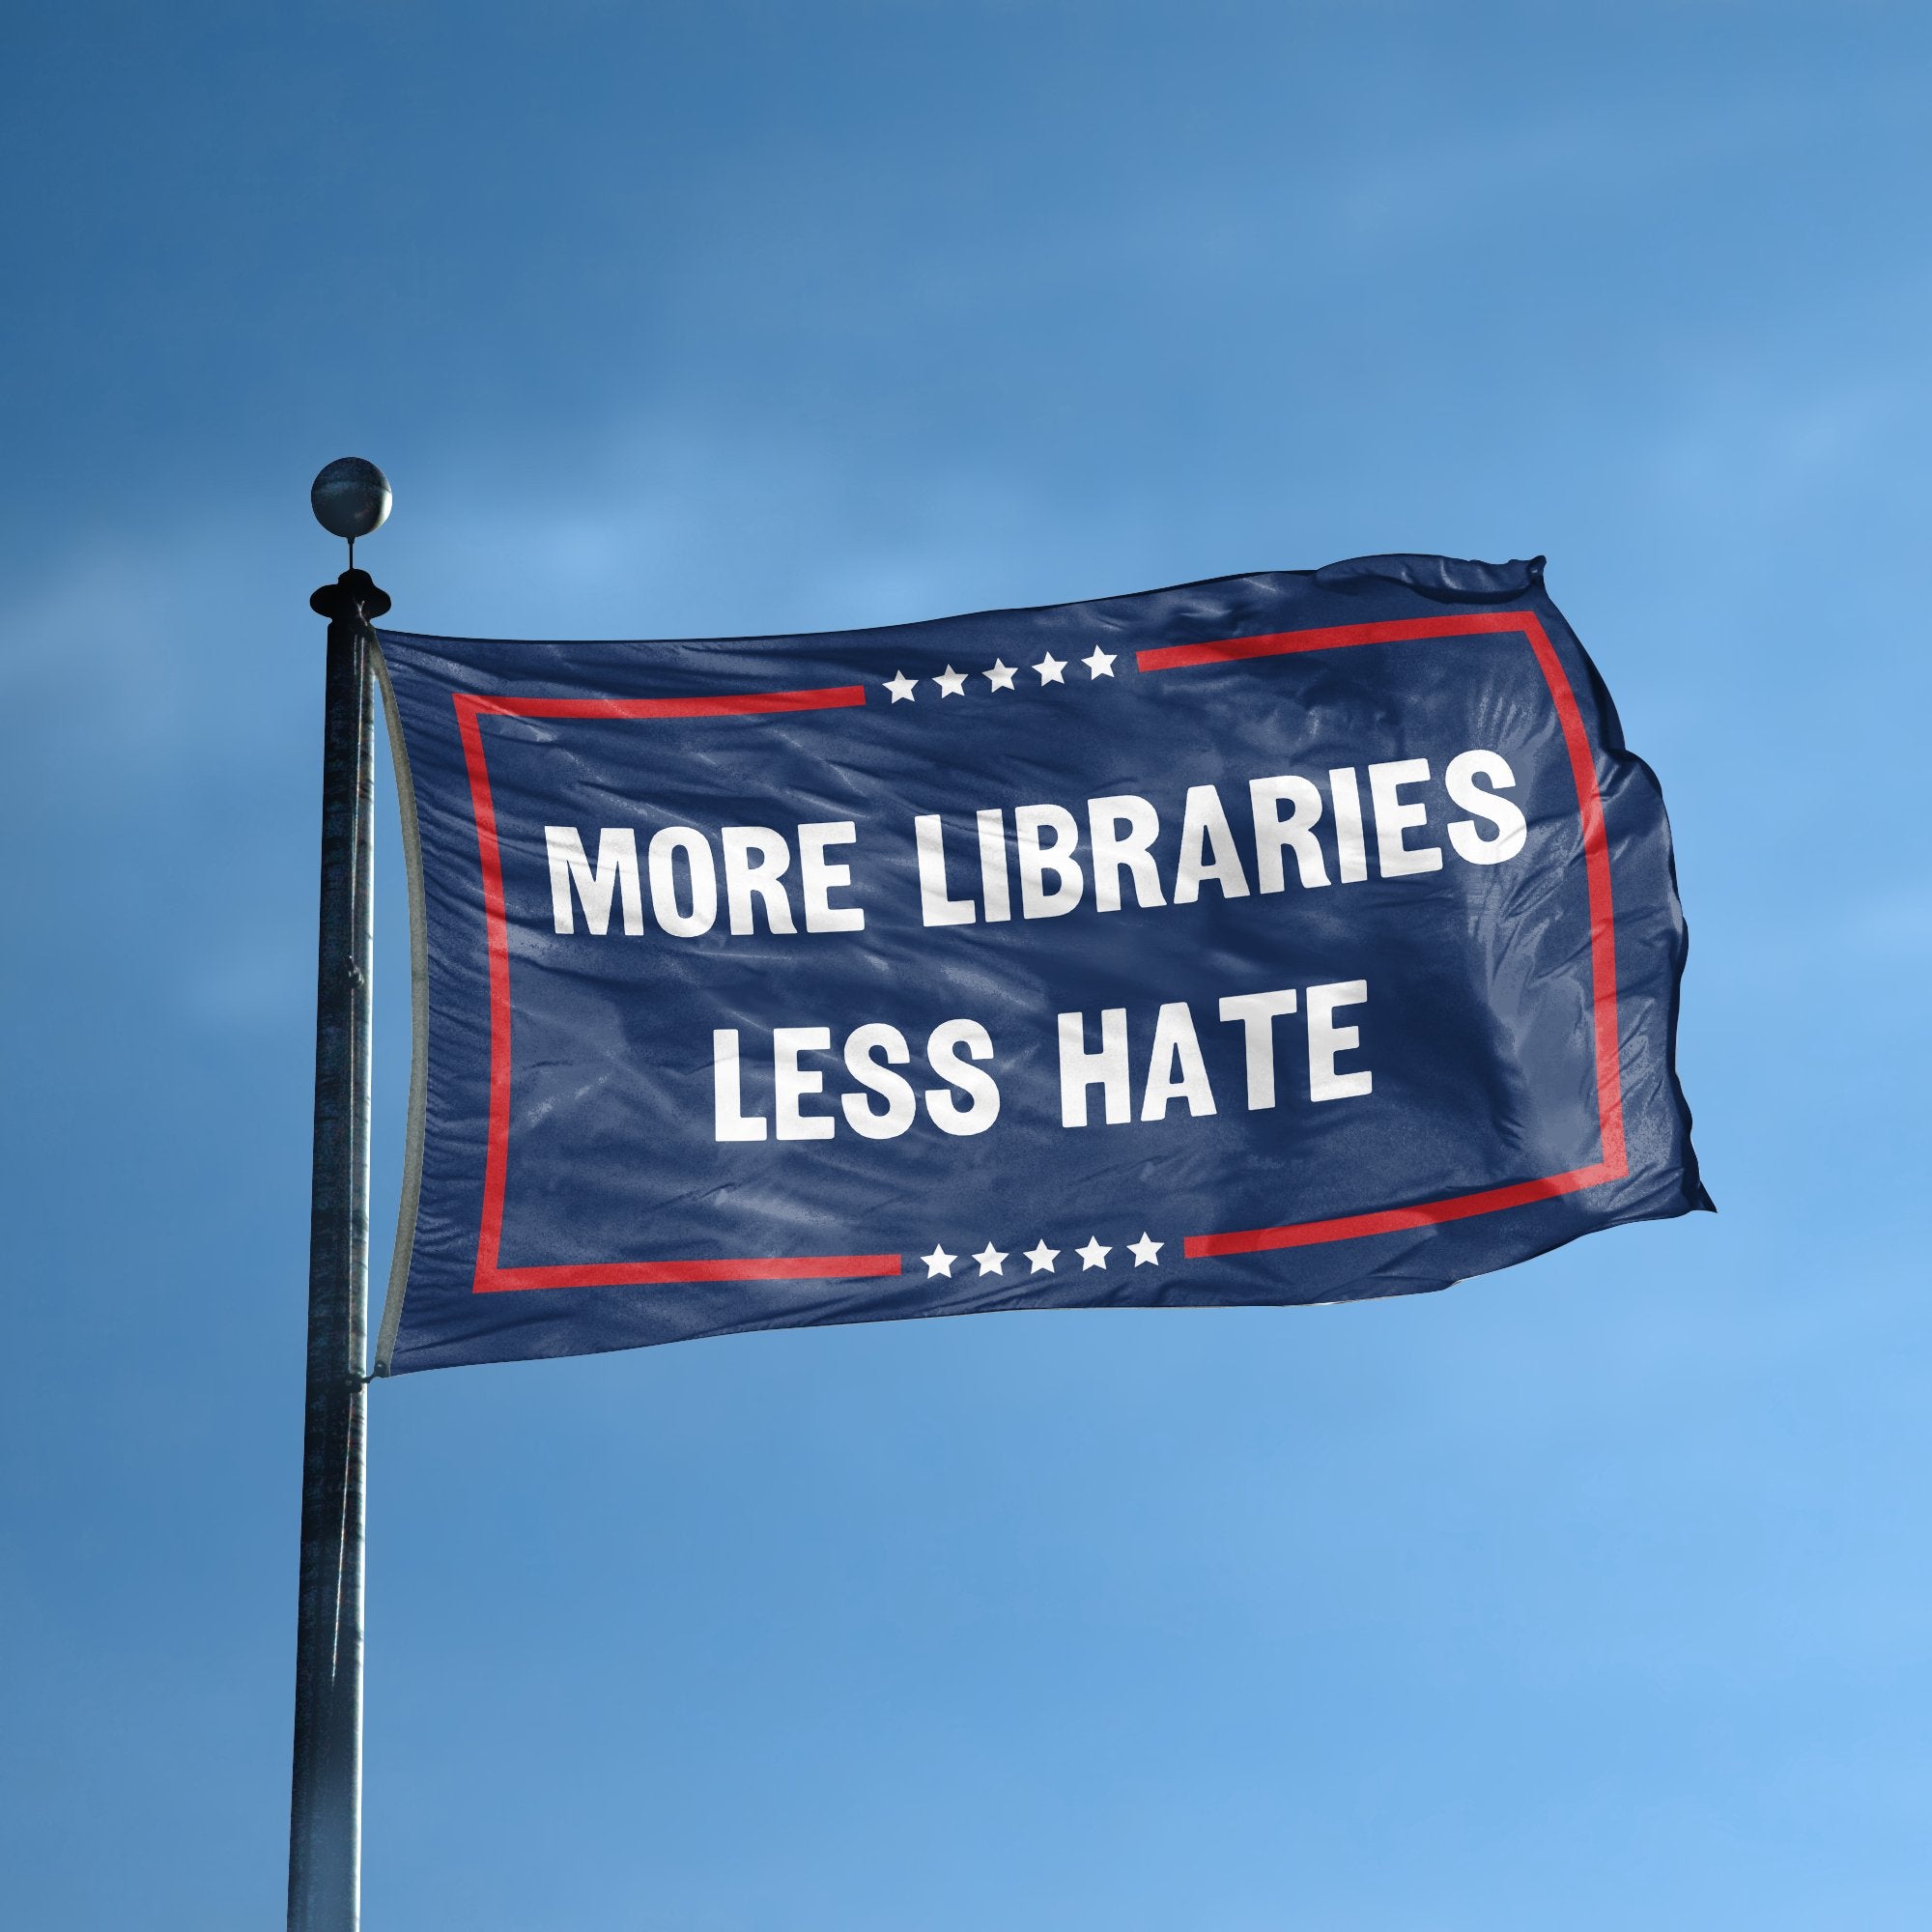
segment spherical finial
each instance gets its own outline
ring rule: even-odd
[[[393,498],[388,479],[376,465],[358,457],[344,457],[328,464],[316,475],[310,491],[314,516],[327,531],[351,542],[377,529],[388,518]]]

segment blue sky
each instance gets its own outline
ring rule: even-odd
[[[1932,1577],[1923,1189],[1931,893],[1922,822],[1931,263],[1923,241],[1932,16],[1913,6],[874,5],[212,6],[42,9],[10,21],[0,676],[8,943],[0,956],[10,1354],[0,1423],[0,1624],[11,1674],[0,1757],[0,1861],[21,1924],[206,1931],[274,1923],[282,1904],[298,1465],[322,628],[304,600],[341,562],[303,500],[314,469],[351,450],[385,465],[399,508],[363,554],[411,629],[502,636],[685,635],[847,627],[1410,549],[1496,558],[1539,553],[1670,801],[1692,940],[1681,1056],[1718,1216],[1619,1231],[1440,1296],[1312,1311],[1064,1315],[764,1335],[588,1360],[425,1375],[374,1391],[366,1903],[370,1924],[735,1932],[1571,1928],[1922,1926],[1932,1906]],[[393,835],[381,855],[379,1221],[392,1211],[407,1057],[401,885]]]

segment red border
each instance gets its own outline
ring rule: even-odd
[[[1182,1253],[1190,1259],[1251,1253],[1385,1234],[1474,1216],[1603,1184],[1628,1174],[1618,1048],[1614,921],[1608,849],[1592,752],[1574,693],[1543,625],[1533,612],[1480,612],[1324,628],[1139,651],[1135,666],[1144,673],[1349,646],[1481,634],[1517,632],[1526,636],[1555,704],[1578,796],[1590,919],[1595,1049],[1603,1158],[1596,1163],[1538,1179],[1386,1210],[1280,1226],[1184,1236]]]
[[[498,697],[468,693],[453,694],[472,798],[482,872],[491,994],[491,1079],[483,1208],[472,1293],[644,1285],[663,1283],[898,1276],[902,1267],[899,1254],[673,1260],[633,1263],[509,1267],[499,1265],[507,1163],[511,1073],[511,1013],[507,920],[494,808],[478,719],[486,715],[550,718],[668,719],[771,714],[864,706],[867,695],[861,685],[811,690],[653,699]]]
[[[1533,1180],[1385,1210],[1288,1225],[1184,1236],[1183,1253],[1188,1260],[1258,1252],[1391,1233],[1475,1216],[1600,1185],[1628,1174],[1618,1050],[1614,920],[1607,843],[1592,752],[1574,693],[1538,616],[1519,610],[1322,628],[1142,650],[1134,656],[1138,671],[1148,673],[1356,645],[1513,632],[1525,636],[1554,701],[1578,797],[1591,929],[1594,1032],[1603,1158],[1595,1163]],[[511,1066],[508,937],[499,850],[479,719],[483,716],[662,719],[753,715],[858,707],[867,703],[863,685],[811,690],[653,699],[541,698],[453,693],[476,821],[484,897],[491,992],[491,1083],[483,1212],[473,1284],[475,1293],[686,1282],[851,1278],[899,1275],[898,1254],[707,1259],[504,1268],[498,1264],[506,1181]]]

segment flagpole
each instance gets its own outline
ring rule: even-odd
[[[386,518],[391,493],[380,470],[358,459],[342,459],[317,476],[311,498],[319,522],[350,542],[350,570],[313,594],[310,607],[327,619],[309,1290],[288,1919],[290,1932],[356,1932],[359,1917],[369,1161],[373,816],[373,620],[388,611],[390,599],[354,562],[354,542]]]

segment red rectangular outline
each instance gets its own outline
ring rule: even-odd
[[[1136,669],[1148,673],[1326,649],[1479,634],[1519,633],[1526,638],[1553,698],[1577,791],[1590,918],[1594,1037],[1603,1159],[1596,1163],[1532,1180],[1391,1209],[1290,1225],[1183,1236],[1183,1255],[1191,1259],[1258,1252],[1368,1236],[1466,1218],[1580,1190],[1624,1178],[1628,1171],[1618,1048],[1614,919],[1607,843],[1591,746],[1570,683],[1539,618],[1530,611],[1477,612],[1324,628],[1137,651]]]
[[[453,694],[477,829],[485,911],[491,997],[491,1077],[483,1209],[472,1293],[643,1285],[679,1282],[848,1278],[899,1275],[902,1258],[897,1254],[671,1260],[651,1262],[516,1267],[498,1265],[506,1183],[511,1077],[511,1018],[508,938],[499,846],[479,720],[484,715],[547,718],[667,719],[756,715],[857,707],[867,703],[862,685],[810,690],[648,699],[503,697],[466,693]]]
[[[1594,1037],[1603,1159],[1593,1164],[1535,1179],[1391,1209],[1290,1225],[1183,1236],[1183,1256],[1200,1259],[1351,1239],[1462,1219],[1593,1187],[1628,1174],[1618,1047],[1614,920],[1607,844],[1591,747],[1573,691],[1540,619],[1531,611],[1480,612],[1321,628],[1141,650],[1134,661],[1143,673],[1367,644],[1511,632],[1526,637],[1555,705],[1578,797],[1591,932]],[[484,895],[491,991],[491,1084],[483,1214],[473,1284],[473,1293],[706,1281],[852,1278],[899,1275],[898,1254],[690,1260],[505,1268],[498,1264],[506,1179],[510,1080],[510,1006],[508,939],[499,850],[479,720],[484,715],[564,718],[681,718],[766,714],[864,706],[864,686],[657,699],[526,698],[453,693],[476,821]]]

